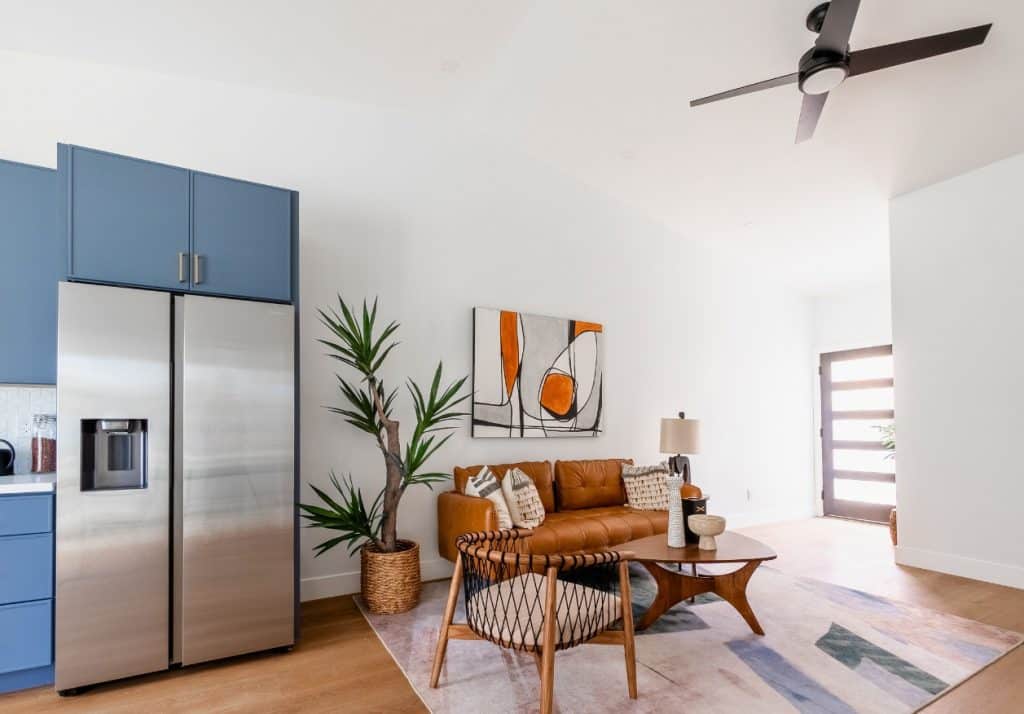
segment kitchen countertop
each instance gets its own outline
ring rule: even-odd
[[[0,495],[30,493],[51,493],[55,491],[56,473],[43,473],[39,474],[31,473],[6,476],[0,476]]]

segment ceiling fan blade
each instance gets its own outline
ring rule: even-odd
[[[807,94],[803,95],[801,110],[797,130],[795,143],[801,143],[810,139],[813,135],[829,93],[822,94]]]
[[[850,53],[849,66],[849,76],[854,76],[980,45],[985,41],[992,25],[987,24],[975,27],[857,51]]]
[[[729,98],[759,91],[789,84],[793,84],[797,82],[798,78],[798,73],[792,73],[771,79],[737,88],[690,101],[690,107],[694,107],[713,102]]]
[[[825,16],[820,33],[815,43],[816,48],[822,50],[830,50],[844,56],[847,52],[852,31],[859,7],[860,0],[832,0]]]

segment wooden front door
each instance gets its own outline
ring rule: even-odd
[[[895,459],[882,443],[886,427],[894,423],[892,345],[823,353],[820,360],[822,466],[824,515],[886,523],[890,511],[895,505]]]

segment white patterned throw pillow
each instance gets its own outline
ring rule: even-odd
[[[623,464],[622,469],[622,476],[629,506],[638,510],[667,510],[669,506],[669,490],[665,479],[670,474],[666,463],[656,465],[650,466],[635,466]]]
[[[531,478],[518,468],[512,468],[506,474],[501,485],[511,516],[512,521],[515,526],[525,528],[535,528],[543,523],[545,516],[545,510],[536,487]]]
[[[467,495],[485,498],[492,502],[500,529],[513,528],[513,521],[502,490],[502,486],[494,474],[488,467],[484,466],[475,476],[470,476],[467,480],[465,491]]]

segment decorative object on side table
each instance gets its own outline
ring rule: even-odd
[[[665,477],[669,492],[668,496],[669,502],[669,520],[667,534],[667,543],[670,548],[683,548],[686,544],[685,538],[683,509],[680,489],[683,484],[683,477],[677,474]]]
[[[699,542],[700,537],[691,527],[689,523],[689,518],[694,515],[703,515],[707,513],[707,503],[710,496],[700,496],[698,497],[686,497],[682,498],[683,515],[685,542],[688,544],[695,544]]]
[[[688,517],[688,523],[690,528],[700,536],[698,548],[702,550],[712,551],[717,550],[717,546],[715,536],[721,535],[725,531],[726,521],[724,517],[706,514],[699,514]]]
[[[385,460],[385,486],[368,506],[349,475],[341,484],[332,472],[331,481],[340,498],[336,500],[315,486],[311,486],[324,505],[299,504],[309,527],[321,527],[341,533],[315,546],[317,556],[344,542],[350,553],[361,550],[361,598],[372,613],[390,614],[408,611],[418,603],[421,586],[418,544],[397,538],[397,517],[400,500],[409,486],[428,485],[450,478],[448,474],[426,471],[425,462],[450,438],[451,432],[441,436],[439,432],[450,430],[465,413],[456,409],[470,395],[461,393],[466,376],[442,386],[443,363],[438,363],[429,390],[423,391],[411,378],[406,385],[413,402],[416,425],[403,451],[398,422],[392,418],[397,389],[386,391],[380,373],[383,363],[398,343],[389,339],[400,325],[393,321],[381,330],[376,329],[377,302],[369,310],[364,300],[361,317],[338,296],[340,312],[319,310],[321,322],[332,332],[330,340],[318,340],[331,351],[327,355],[358,371],[362,378],[354,385],[338,375],[339,389],[349,405],[327,409],[344,417],[346,422],[373,437]]]

